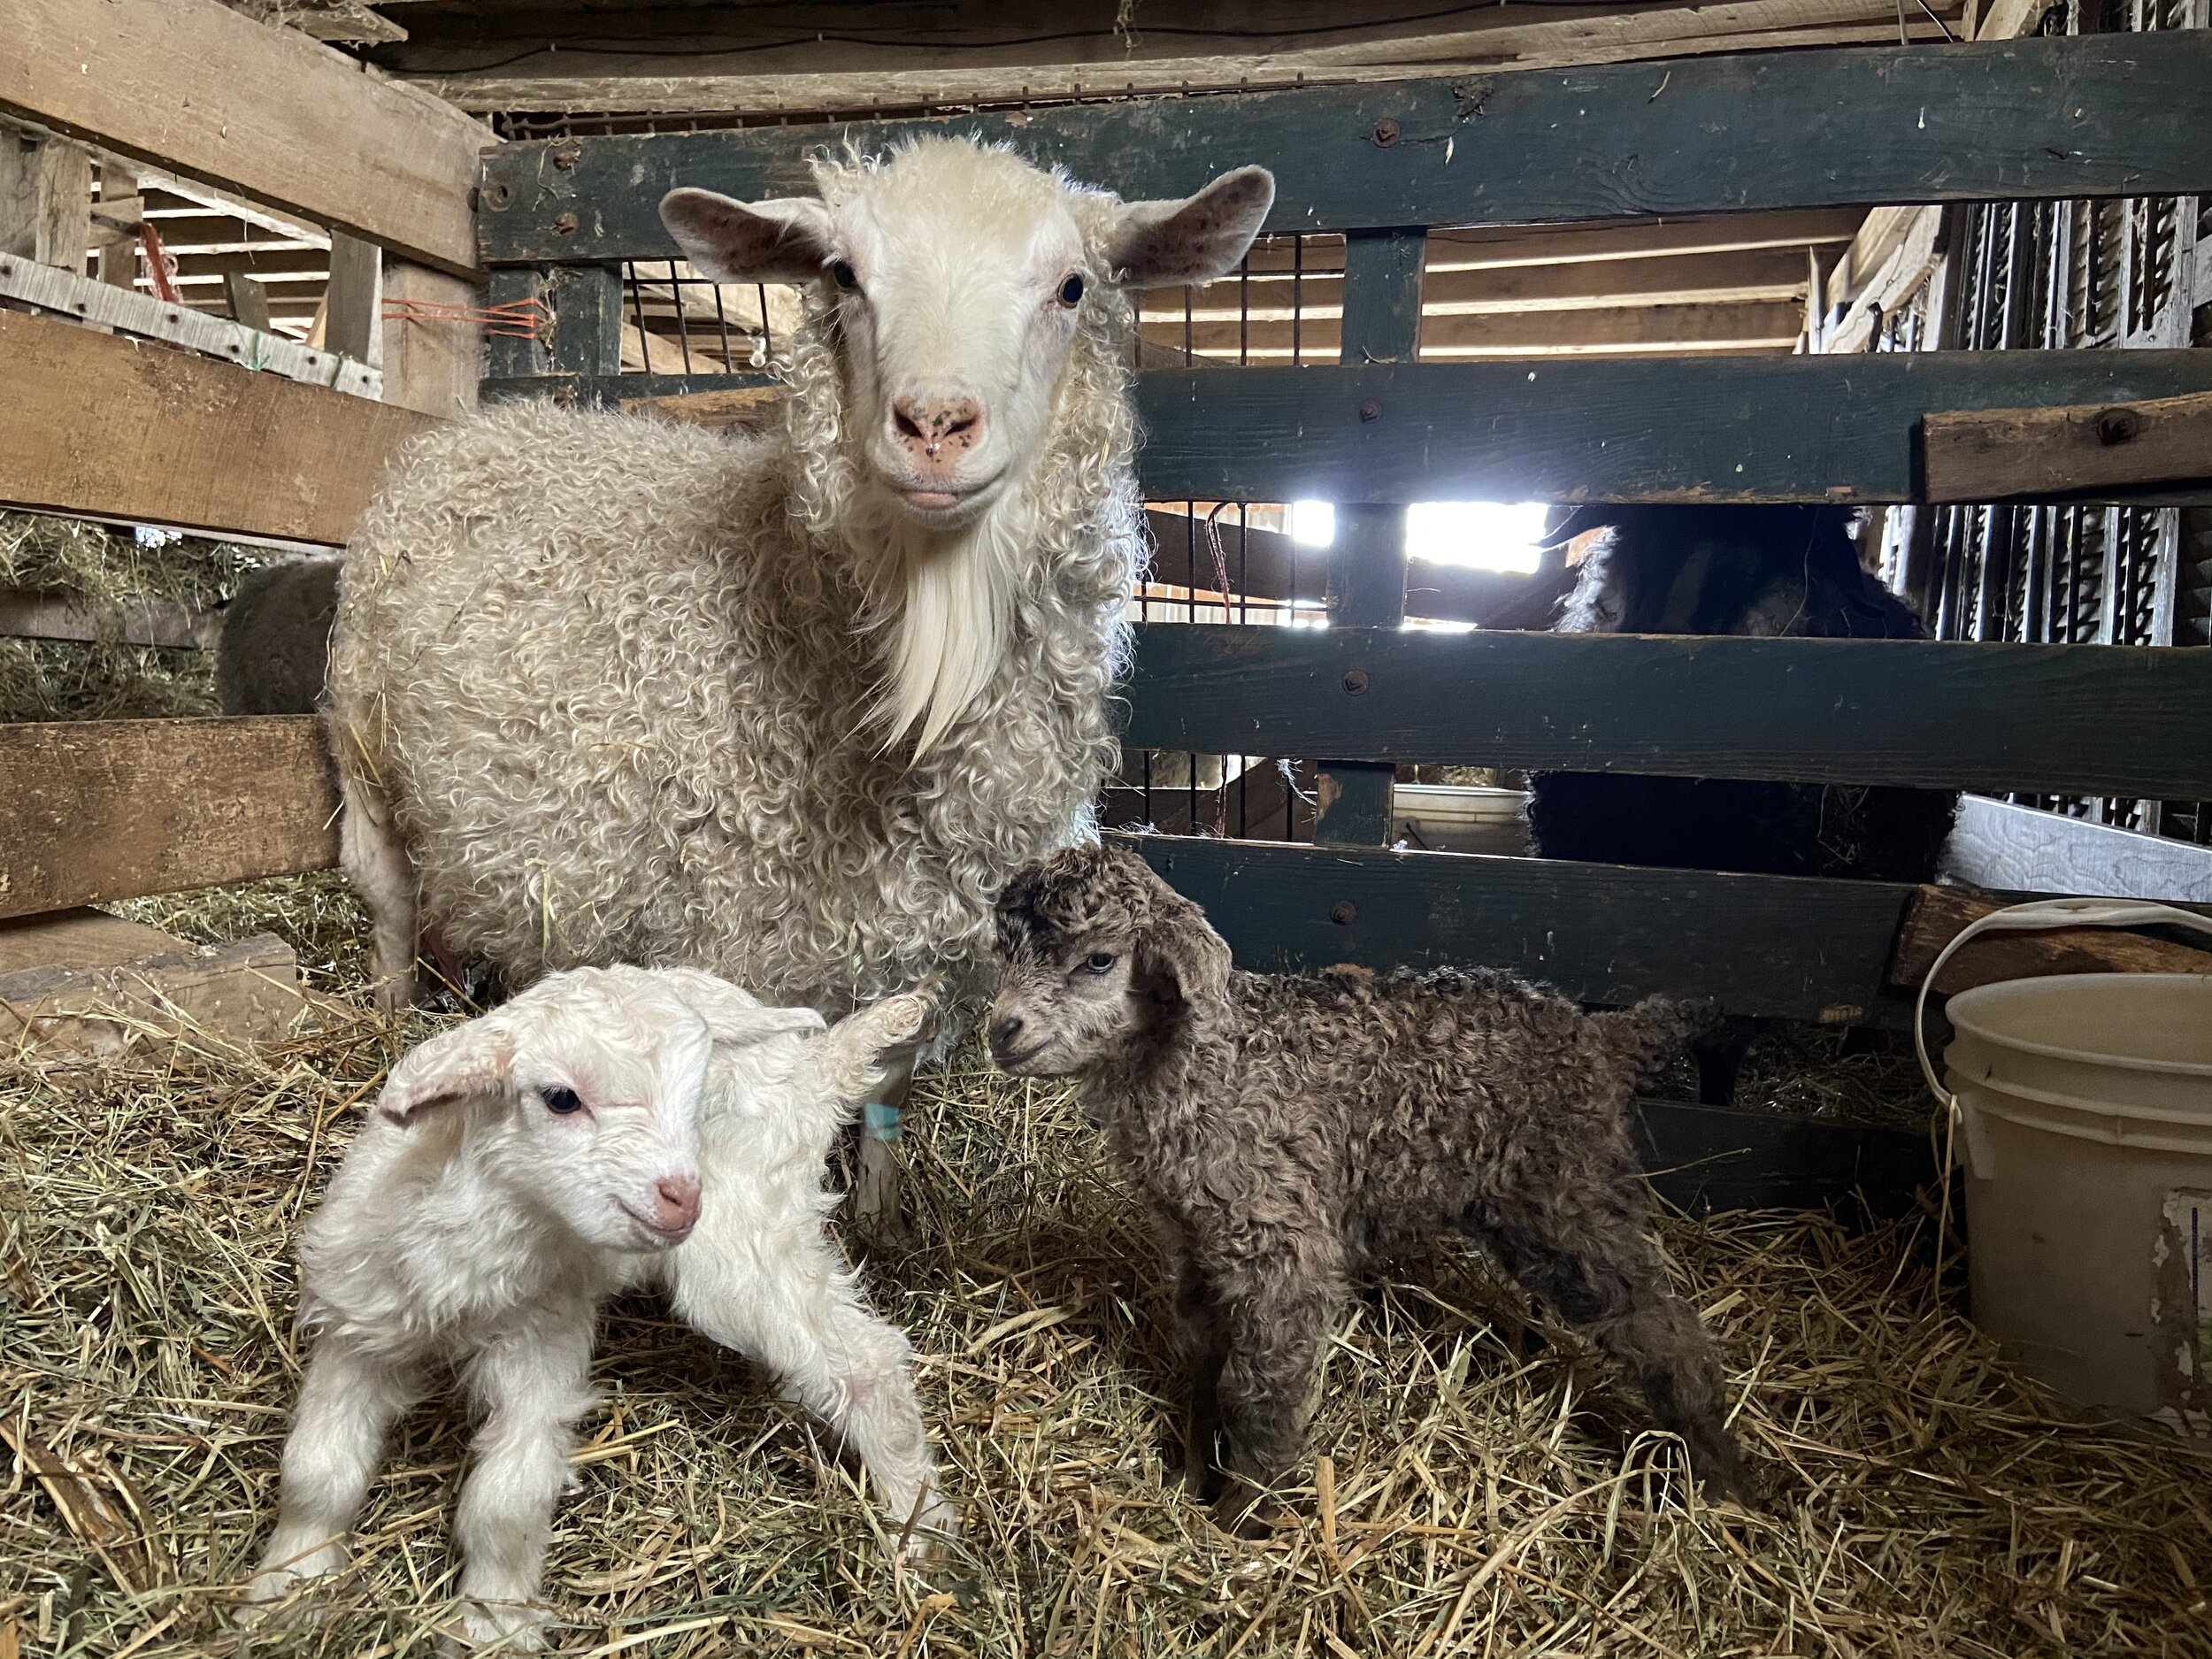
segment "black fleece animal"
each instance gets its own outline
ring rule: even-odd
[[[1924,640],[1927,632],[1909,607],[1861,568],[1841,510],[1796,506],[1600,506],[1578,509],[1550,532],[1553,541],[1604,526],[1610,532],[1585,559],[1554,632]],[[1957,808],[1957,791],[1548,772],[1532,775],[1527,818],[1539,856],[1587,862],[1915,882],[1931,881]]]
[[[1373,1263],[1451,1229],[1469,1235],[1634,1376],[1659,1423],[1680,1435],[1709,1491],[1745,1495],[1746,1474],[1724,1424],[1724,1375],[1695,1311],[1672,1293],[1646,1229],[1647,1199],[1626,1120],[1634,1086],[1680,1049],[1701,1015],[1663,1001],[1600,1016],[1501,973],[1261,975],[1232,971],[1229,950],[1196,907],[1123,849],[1077,847],[1026,867],[1006,887],[996,913],[1002,981],[988,1031],[994,1058],[1009,1071],[1079,1078],[1086,1103],[1145,1193],[1178,1274],[1175,1317],[1192,1385],[1186,1478],[1235,1525],[1301,1460],[1317,1356],[1353,1279]]]

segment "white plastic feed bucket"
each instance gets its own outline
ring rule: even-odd
[[[2055,976],[1987,984],[1951,996],[1947,1011],[1956,1034],[1943,1057],[1947,1087],[1930,1082],[1949,1104],[1963,1164],[1973,1318],[2032,1372],[2078,1402],[2212,1432],[2212,975],[2114,973]],[[2212,931],[2204,918],[2162,906],[2120,901],[2052,901],[1996,911],[1953,941],[1927,978],[1974,932],[2019,927],[2171,922]]]

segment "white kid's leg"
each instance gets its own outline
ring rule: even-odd
[[[816,1226],[812,1233],[798,1227],[757,1241],[741,1262],[729,1251],[686,1255],[679,1265],[676,1302],[680,1315],[703,1333],[770,1368],[784,1382],[786,1394],[811,1413],[860,1459],[895,1532],[905,1533],[910,1555],[926,1555],[937,1538],[956,1531],[958,1513],[939,1493],[936,1469],[910,1375],[910,1346],[903,1333],[870,1313],[833,1247]]]
[[[374,784],[342,767],[341,866],[373,919],[372,975],[379,1006],[390,1013],[405,1010],[414,1001],[419,919],[418,881],[401,840],[388,800]],[[334,741],[343,741],[343,733],[334,733]]]
[[[454,1534],[462,1561],[462,1635],[470,1642],[535,1650],[548,1612],[536,1602],[554,1507],[568,1476],[572,1424],[591,1404],[588,1379],[592,1328],[588,1320],[549,1320],[479,1351],[465,1368],[468,1383],[485,1415],[472,1447],[472,1465],[458,1500]]]
[[[293,1425],[282,1454],[279,1517],[260,1571],[248,1589],[250,1603],[280,1601],[296,1582],[333,1571],[347,1561],[344,1540],[364,1502],[390,1425],[419,1395],[412,1371],[366,1355],[341,1338],[330,1337],[319,1343],[311,1356]]]

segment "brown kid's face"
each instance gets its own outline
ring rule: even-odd
[[[1146,1009],[1133,972],[1133,941],[1123,935],[1094,933],[1071,938],[1035,934],[1000,944],[1001,983],[987,1030],[992,1058],[1000,1068],[1017,1076],[1066,1076],[1079,1073],[1115,1056],[1142,1023]]]

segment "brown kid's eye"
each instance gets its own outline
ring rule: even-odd
[[[849,263],[839,259],[831,265],[830,271],[833,282],[841,290],[852,291],[857,288],[856,273]]]
[[[1068,275],[1060,287],[1057,296],[1061,303],[1071,308],[1079,303],[1085,291],[1085,280],[1080,273]]]
[[[1097,952],[1087,957],[1082,965],[1084,972],[1094,975],[1103,975],[1111,970],[1117,959],[1111,953]]]

